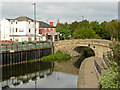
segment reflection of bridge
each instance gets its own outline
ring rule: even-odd
[[[78,52],[77,53],[74,49],[77,47],[83,46],[91,48],[93,51],[94,49],[95,55],[95,57],[103,57],[103,53],[104,53],[110,50],[109,45],[109,44],[112,42],[108,40],[94,39],[74,39],[72,40],[66,40],[58,41],[54,42],[54,52],[57,52],[59,50],[63,52],[64,53],[68,54],[72,56],[76,56]]]

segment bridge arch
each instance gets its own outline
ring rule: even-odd
[[[77,57],[78,56],[80,55],[89,57],[90,56],[95,56],[95,51],[91,48],[88,46],[77,46],[79,47],[74,47],[76,48],[72,49],[78,53]]]
[[[71,40],[65,40],[55,41],[54,44],[54,53],[58,51],[59,50],[66,54],[68,54],[73,57],[77,55],[79,53],[75,51],[74,48],[82,46],[88,47],[92,49],[92,51],[93,49],[95,53],[95,57],[103,57],[103,53],[104,53],[110,50],[109,45],[109,44],[112,42],[108,40],[94,39],[75,39]]]

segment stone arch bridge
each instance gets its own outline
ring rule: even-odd
[[[107,40],[97,39],[74,39],[72,40],[65,40],[55,41],[54,44],[54,53],[55,53],[59,50],[66,54],[68,54],[73,57],[74,56],[76,56],[78,52],[77,53],[74,49],[77,47],[78,47],[82,46],[91,48],[95,53],[95,57],[103,57],[103,53],[108,52],[106,51],[110,51],[109,44],[110,46],[111,41]]]

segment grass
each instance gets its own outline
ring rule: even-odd
[[[71,56],[66,54],[64,54],[60,51],[58,51],[54,54],[50,54],[52,55],[42,57],[41,60],[45,62],[61,62],[65,61],[70,60]]]

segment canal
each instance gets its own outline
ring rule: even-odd
[[[68,61],[59,63],[55,62],[54,63],[48,62],[43,62],[39,61],[26,63],[2,67],[2,80],[0,82],[0,87],[1,89],[14,88],[77,88],[78,73],[80,64],[80,61],[78,64],[78,62],[80,58],[78,57],[74,57],[69,60]]]

